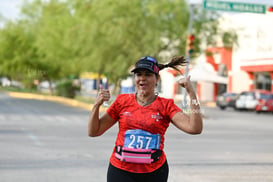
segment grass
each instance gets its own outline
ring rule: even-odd
[[[1,87],[0,85],[0,90],[3,91],[17,92],[28,93],[37,93],[38,95],[39,92],[37,90],[33,89],[17,88],[15,87]]]

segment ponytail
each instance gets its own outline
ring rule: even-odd
[[[161,70],[165,68],[169,67],[174,69],[182,74],[178,67],[181,66],[185,66],[186,64],[187,63],[188,63],[184,57],[185,56],[180,56],[172,58],[170,62],[166,64],[158,64],[159,68],[159,70]]]

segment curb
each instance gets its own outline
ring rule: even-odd
[[[12,97],[24,99],[30,99],[43,100],[56,102],[61,103],[65,105],[82,108],[82,109],[91,110],[93,106],[93,104],[90,104],[82,102],[72,99],[62,97],[58,96],[51,96],[28,93],[12,92],[4,92],[8,95]],[[100,111],[101,111],[105,112],[107,109],[106,107],[102,106],[101,105]]]
[[[213,102],[203,102],[205,103],[201,102],[200,104],[201,106],[212,107],[216,107],[216,103],[212,101]]]

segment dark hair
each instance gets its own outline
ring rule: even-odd
[[[169,63],[165,64],[160,64],[158,63],[159,70],[161,70],[165,68],[168,68],[169,67],[174,69],[180,73],[181,75],[182,73],[179,68],[179,66],[184,66],[188,63],[184,57],[185,56],[179,56],[177,57],[173,57]]]
[[[187,62],[184,56],[173,57],[169,63],[165,64],[159,64],[157,60],[153,57],[149,56],[147,56],[140,58],[136,63],[134,69],[130,72],[135,72],[140,69],[146,69],[154,73],[158,76],[159,75],[159,71],[165,68],[167,68],[169,67],[174,69],[180,73],[181,75],[182,73],[179,68],[179,66],[184,66]]]

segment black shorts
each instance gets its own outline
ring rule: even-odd
[[[134,173],[130,172],[117,168],[110,163],[109,166],[107,176],[107,182],[155,182],[167,182],[168,179],[169,169],[167,161],[160,167],[160,168],[150,173]]]

